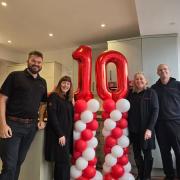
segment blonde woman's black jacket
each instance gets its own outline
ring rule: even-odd
[[[152,89],[151,88],[147,88],[144,92],[140,101],[140,118],[141,116],[140,122],[140,126],[138,134],[140,134],[140,141],[142,149],[155,149],[155,140],[154,129],[157,119],[159,110],[159,106],[158,99],[156,92]],[[134,107],[131,106],[130,110],[128,114],[128,126],[130,135],[133,129],[133,125],[134,127],[136,124],[135,120],[133,118],[133,114],[132,116],[131,112]],[[152,138],[148,140],[144,141],[144,136],[146,129],[148,129],[152,131]],[[131,91],[130,91],[127,98],[130,102],[134,101],[134,93]]]

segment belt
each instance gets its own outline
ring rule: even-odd
[[[16,122],[27,124],[34,122],[35,122],[35,119],[27,118],[22,118],[11,116],[7,116],[8,119]]]

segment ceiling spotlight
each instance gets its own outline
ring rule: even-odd
[[[7,3],[3,1],[1,3],[2,6],[6,7],[7,5]]]
[[[101,24],[101,26],[102,28],[106,27],[106,24],[102,23],[104,24]]]
[[[55,36],[51,33],[49,33],[49,36],[51,37]]]
[[[177,24],[174,22],[170,22],[169,25],[173,26],[173,25]]]
[[[8,43],[11,44],[13,42],[10,40],[8,40]]]

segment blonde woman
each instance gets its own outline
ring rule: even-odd
[[[151,172],[153,163],[152,150],[153,149],[155,149],[155,143],[154,130],[155,124],[157,120],[158,114],[159,109],[158,98],[154,90],[151,89],[147,87],[147,81],[143,73],[139,72],[134,75],[133,87],[131,91],[130,91],[127,99],[130,101],[131,107],[131,108],[128,114],[128,120],[130,136],[130,140],[132,144],[133,147],[134,157],[138,171],[138,175],[135,180],[150,180],[151,178]],[[143,157],[142,155],[143,152]]]

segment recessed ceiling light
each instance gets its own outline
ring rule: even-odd
[[[173,26],[173,25],[177,24],[174,22],[170,22],[169,25]]]
[[[2,6],[6,7],[7,5],[7,3],[3,1],[1,3]]]
[[[102,28],[106,27],[106,24],[102,23],[101,26]]]
[[[10,40],[8,40],[8,43],[11,44],[13,42]]]
[[[54,36],[53,33],[49,33],[49,36],[52,37]]]

